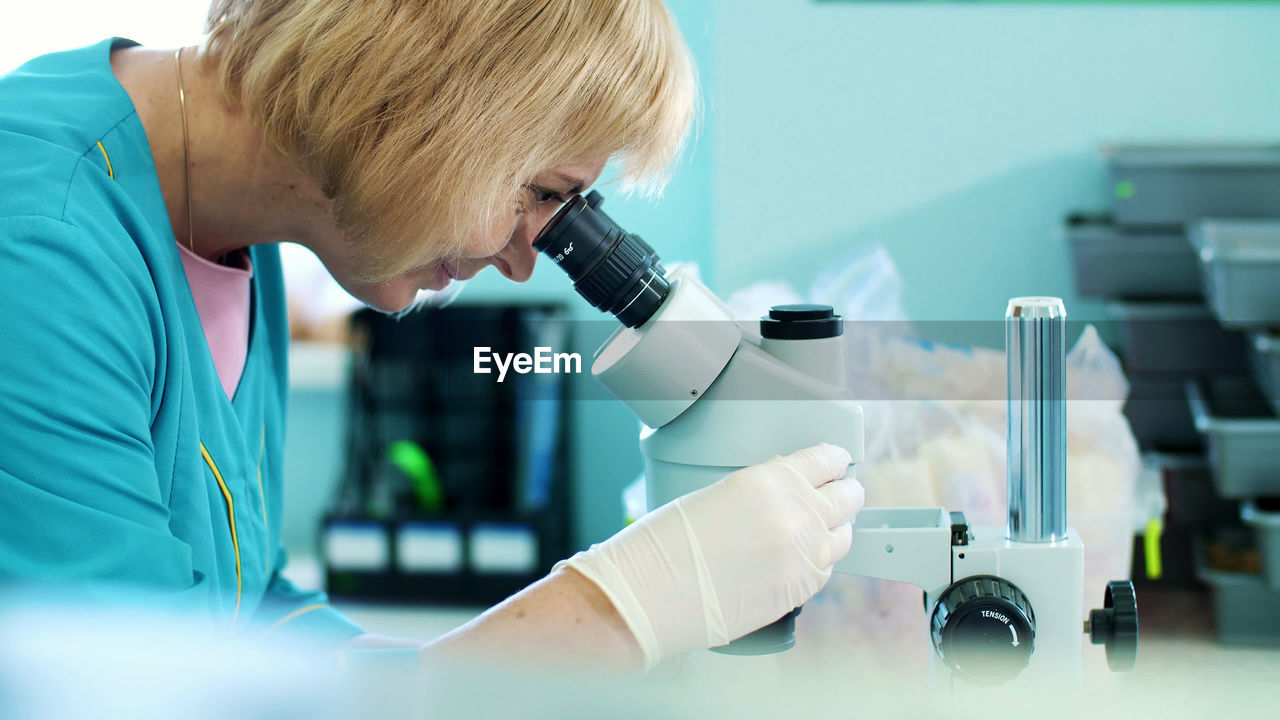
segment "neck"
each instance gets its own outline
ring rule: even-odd
[[[249,245],[286,241],[313,247],[335,233],[331,201],[324,197],[317,183],[293,167],[280,153],[267,145],[259,129],[243,112],[228,106],[213,74],[197,61],[195,51],[187,48],[182,55],[182,86],[185,93],[187,125],[185,154],[177,70],[173,51],[130,48],[112,53],[112,69],[133,101],[149,140],[175,240],[211,261]],[[186,185],[190,181],[190,206]]]

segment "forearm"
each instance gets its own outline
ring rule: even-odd
[[[571,557],[556,571],[456,631],[421,649],[419,658],[428,665],[461,659],[479,663],[544,667],[556,664],[591,669],[633,670],[649,667],[680,654],[725,644],[783,616],[818,592],[830,577],[834,564],[848,553],[852,540],[852,519],[865,501],[860,484],[845,475],[852,459],[846,450],[823,444],[736,471],[717,482],[653,510],[611,538]]]
[[[447,656],[461,656],[484,662],[492,661],[518,665],[543,665],[553,663],[635,671],[643,666],[642,652],[633,635],[608,598],[594,583],[572,568],[561,568],[489,610],[471,622],[422,648],[423,661],[428,661]]]

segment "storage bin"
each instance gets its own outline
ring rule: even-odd
[[[1115,145],[1103,149],[1113,190],[1113,213],[1116,223],[1125,226],[1182,224],[1204,217],[1280,217],[1280,145],[1270,144],[1238,145]]]
[[[1280,327],[1280,221],[1271,220],[1219,219],[1204,219],[1189,225],[1188,236],[1198,254],[1205,296],[1212,312],[1224,326],[1235,328],[1253,328]]]
[[[1109,216],[1101,215],[1073,214],[1067,218],[1064,231],[1070,247],[1077,294],[1089,297],[1160,299],[1167,298],[1197,298],[1202,296],[1200,270],[1194,250],[1179,226],[1159,228],[1125,230],[1114,225]]]
[[[1256,333],[1251,337],[1250,348],[1250,362],[1254,378],[1260,390],[1270,403],[1274,411],[1280,416],[1280,336],[1266,333]]]
[[[1108,314],[1119,322],[1122,340],[1124,364],[1128,373],[1158,373],[1188,375],[1213,375],[1245,372],[1247,367],[1247,338],[1241,333],[1224,330],[1203,305],[1191,303],[1149,302],[1114,302],[1107,305]]]
[[[1239,572],[1236,568],[1214,567],[1208,558],[1215,553],[1203,546],[1198,548],[1197,557],[1198,577],[1212,588],[1216,634],[1223,644],[1272,646],[1280,645],[1280,591],[1271,589],[1259,573]],[[1246,553],[1245,546],[1252,541],[1238,535],[1239,527],[1227,532],[1217,533],[1207,538],[1207,543],[1226,544],[1235,546]]]
[[[1208,383],[1189,381],[1186,386],[1188,400],[1197,430],[1205,437],[1214,481],[1220,495],[1227,498],[1245,499],[1259,496],[1280,495],[1280,421],[1248,378],[1222,379]]]
[[[1256,543],[1260,552],[1264,579],[1271,590],[1280,591],[1280,498],[1269,498],[1246,502],[1242,507],[1241,519],[1255,531]],[[1275,609],[1280,614],[1280,604]]]
[[[1197,431],[1186,399],[1185,378],[1180,376],[1154,376],[1130,374],[1128,378],[1130,385],[1130,392],[1123,411],[1130,424],[1136,440],[1143,449],[1170,451],[1195,451],[1203,448],[1203,438]]]

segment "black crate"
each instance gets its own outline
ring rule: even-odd
[[[1174,374],[1186,376],[1235,374],[1247,371],[1247,338],[1243,333],[1224,330],[1203,305],[1191,303],[1149,302],[1114,302],[1107,305],[1108,314],[1119,323],[1122,336],[1124,364],[1127,372],[1147,374]]]
[[[1167,502],[1165,517],[1166,530],[1177,528],[1193,528],[1238,523],[1240,515],[1240,503],[1217,495],[1209,462],[1203,453],[1176,454],[1162,453],[1153,453],[1144,457],[1144,463],[1152,465],[1159,470]]]
[[[1144,449],[1167,451],[1196,451],[1203,448],[1203,437],[1197,432],[1186,397],[1183,377],[1177,376],[1129,374],[1128,378],[1130,385],[1130,393],[1124,408],[1124,414],[1128,419],[1136,440]]]
[[[330,590],[338,596],[431,604],[491,604],[542,576],[570,551],[569,521],[568,379],[562,375],[509,373],[504,379],[474,372],[475,347],[486,347],[495,353],[532,353],[535,347],[569,342],[568,313],[556,305],[501,306],[454,306],[420,311],[397,319],[366,310],[354,316],[346,469],[321,537]],[[368,533],[342,547],[356,547],[352,558],[331,552],[334,538],[346,543],[354,527],[375,528],[381,540],[382,563],[361,556],[361,542],[375,544]],[[486,547],[500,555],[486,563]]]

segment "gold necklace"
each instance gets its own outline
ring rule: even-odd
[[[194,254],[194,235],[192,229],[192,211],[189,164],[189,153],[187,119],[181,61],[181,47],[174,54],[176,67],[181,115],[183,143],[184,186],[186,203],[186,214],[188,234],[188,244],[190,251]]]

